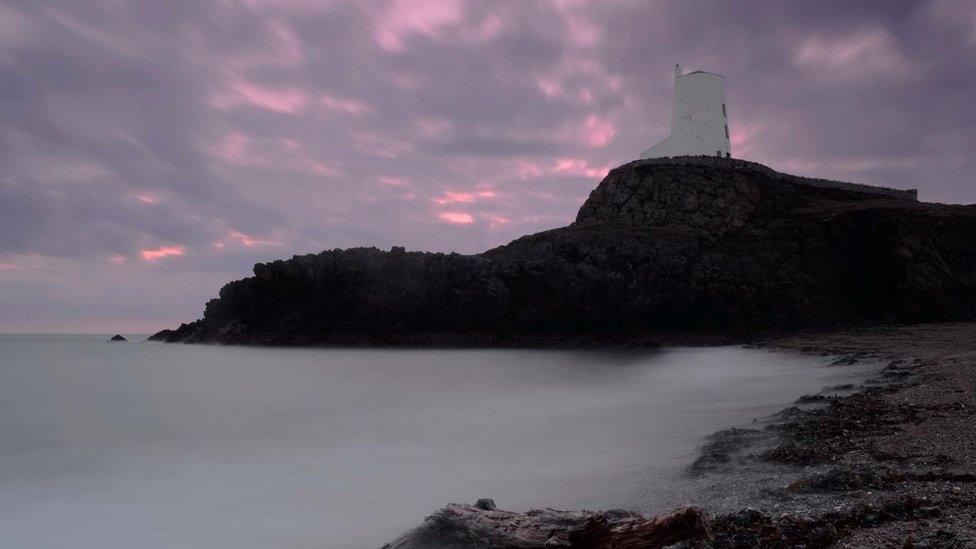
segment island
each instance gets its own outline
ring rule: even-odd
[[[474,255],[369,248],[339,249],[254,265],[254,276],[229,283],[207,305],[202,319],[151,335],[152,340],[171,342],[277,345],[556,345],[653,344],[677,336],[739,342],[760,333],[904,323],[971,320],[976,314],[976,207],[918,202],[915,192],[787,175],[753,162],[730,158],[680,157],[638,160],[613,169],[588,197],[572,225],[519,238],[511,243]]]

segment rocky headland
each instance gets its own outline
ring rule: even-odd
[[[970,320],[976,316],[976,207],[916,202],[914,192],[789,176],[752,162],[733,159],[685,157],[634,161],[612,170],[587,199],[572,225],[524,237],[480,254],[468,255],[360,248],[328,251],[255,265],[254,276],[226,284],[206,306],[203,319],[152,335],[159,341],[299,345],[328,344],[525,345],[608,343],[649,344],[673,334],[742,340],[757,332],[915,322]]]

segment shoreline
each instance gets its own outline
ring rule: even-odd
[[[976,322],[877,327],[772,337],[746,344],[753,348],[837,357],[836,366],[874,360],[886,366],[859,385],[842,386],[799,398],[797,402],[768,418],[757,418],[756,428],[731,428],[714,433],[705,439],[697,460],[688,466],[687,474],[701,483],[713,504],[693,508],[695,529],[664,533],[693,547],[777,547],[801,545],[809,547],[968,547],[976,545],[976,434]],[[477,522],[483,534],[497,534],[507,526],[490,524],[492,515],[511,524],[540,519],[533,511],[513,517],[511,513],[453,504],[431,515],[422,526],[393,542],[392,547],[413,547],[408,536],[439,529],[471,536],[470,526]],[[611,525],[602,535],[643,533],[648,540],[662,532],[642,531],[690,508],[683,508],[648,519],[618,511],[593,512],[581,519],[579,510],[551,520],[575,519],[579,531],[562,533],[563,546],[586,547],[594,524]],[[730,501],[748,501],[748,507],[719,510],[722,494],[736,494]]]
[[[715,547],[791,545],[854,547],[968,547],[976,544],[976,500],[970,494],[976,479],[976,404],[972,390],[976,382],[976,324],[956,323],[874,327],[842,331],[799,334],[766,340],[751,346],[756,348],[834,357],[836,366],[865,362],[885,364],[881,370],[858,385],[804,396],[770,418],[764,428],[724,430],[709,436],[690,472],[712,477],[720,490],[743,485],[747,478],[755,493],[749,507],[715,517]]]
[[[790,338],[799,332],[795,329],[679,330],[640,332],[603,332],[507,334],[491,332],[392,334],[334,334],[327,337],[280,334],[255,335],[245,339],[218,339],[198,340],[181,338],[181,329],[160,331],[145,337],[144,341],[166,343],[202,345],[224,345],[252,347],[419,349],[629,349],[676,347],[701,347],[735,345],[760,348],[769,341]],[[861,330],[867,327],[858,325],[804,332],[811,335]]]

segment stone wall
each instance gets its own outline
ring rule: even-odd
[[[848,191],[907,200],[917,201],[918,189],[900,189],[824,179],[799,176],[778,172],[764,165],[755,162],[734,158],[724,158],[705,156],[684,156],[680,157],[642,159],[626,165],[692,165],[722,168],[731,167],[737,171],[760,173],[769,178],[788,183],[823,188],[833,188]]]
[[[706,157],[680,157],[672,158],[639,160],[612,170],[591,194],[579,211],[576,220],[577,225],[596,223],[613,223],[634,226],[665,227],[687,229],[704,236],[714,238],[744,227],[760,205],[761,195],[759,183],[770,180],[768,176],[753,177],[738,171],[730,171],[731,161],[725,159],[720,169],[715,169]],[[693,164],[684,159],[702,159]]]

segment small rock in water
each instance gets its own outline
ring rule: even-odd
[[[121,335],[117,334],[112,337],[111,337],[109,341],[122,342],[127,341],[127,339]]]

